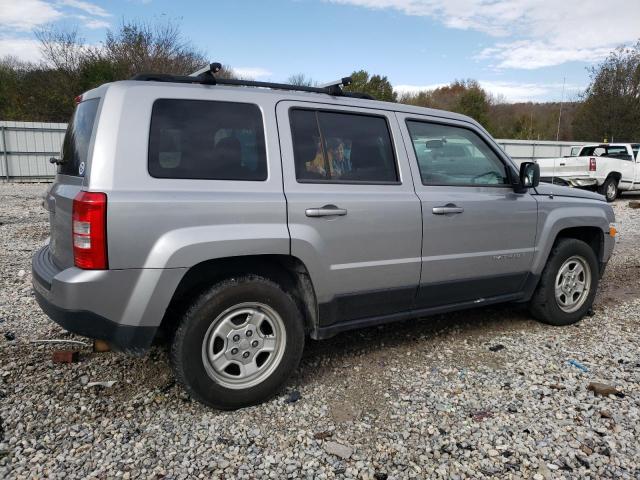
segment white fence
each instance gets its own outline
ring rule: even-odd
[[[48,161],[50,157],[59,155],[66,128],[66,123],[19,122],[7,121],[0,121],[0,177],[6,181],[11,180],[26,181],[43,180],[50,180],[55,174],[55,166]]]
[[[495,140],[511,158],[519,163],[525,161],[530,161],[541,158],[556,158],[570,155],[571,147],[573,146],[584,145],[597,142],[573,142],[551,141],[519,140],[497,139]]]
[[[50,157],[59,155],[67,124],[60,123],[20,122],[0,121],[0,178],[6,181],[27,181],[50,180],[55,174],[55,167],[49,161]],[[517,162],[528,161],[540,158],[560,157],[569,155],[572,146],[586,144],[586,142],[564,142],[498,139],[497,142],[507,154]]]

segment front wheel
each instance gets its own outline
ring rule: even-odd
[[[304,331],[302,317],[294,299],[272,281],[257,276],[248,276],[221,282],[203,294],[185,314],[175,333],[171,349],[171,358],[176,378],[194,399],[213,407],[226,410],[239,408],[262,402],[275,394],[284,384],[292,371],[298,366],[304,346]]]
[[[538,286],[531,300],[529,308],[532,315],[537,319],[545,323],[556,326],[570,325],[580,320],[592,306],[599,280],[599,270],[597,258],[592,248],[581,240],[566,238],[558,241],[554,246],[544,269]]]
[[[619,192],[618,189],[618,181],[612,177],[608,177],[599,189],[599,193],[605,196],[607,202],[613,202],[617,197]]]

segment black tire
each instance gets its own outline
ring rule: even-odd
[[[605,181],[601,187],[599,187],[598,192],[603,195],[604,195],[607,202],[613,202],[617,197],[619,193],[618,186],[618,180],[614,177],[609,176]]]
[[[536,319],[544,323],[555,326],[564,326],[578,322],[591,309],[598,285],[599,277],[599,267],[597,258],[592,248],[583,241],[569,238],[565,238],[557,241],[551,252],[541,276],[540,281],[529,305],[529,311]],[[567,260],[574,256],[578,256],[585,260],[590,270],[591,277],[589,291],[584,302],[577,310],[569,313],[560,308],[555,293],[555,283],[559,270]]]
[[[305,336],[303,319],[294,299],[277,284],[267,279],[256,276],[243,276],[220,282],[201,295],[185,313],[176,330],[171,347],[170,356],[176,379],[194,399],[209,406],[224,410],[231,410],[260,403],[270,398],[282,388],[289,376],[298,367],[304,347]],[[206,372],[203,343],[212,324],[222,313],[235,306],[247,302],[257,302],[267,306],[277,313],[282,321],[286,335],[286,341],[280,361],[271,373],[259,383],[248,388],[228,388],[217,381]]]

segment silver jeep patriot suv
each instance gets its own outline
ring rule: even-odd
[[[324,87],[306,87],[215,78],[216,63],[197,76],[142,75],[91,90],[80,97],[65,138],[56,178],[46,198],[51,227],[50,241],[33,256],[33,285],[39,305],[54,321],[73,333],[107,341],[116,349],[142,354],[163,331],[170,340],[170,354],[176,377],[193,398],[216,408],[233,409],[261,402],[279,390],[300,361],[306,337],[324,339],[346,330],[500,302],[527,302],[532,316],[550,325],[568,325],[581,319],[592,305],[598,283],[615,244],[614,211],[598,193],[540,183],[537,163],[515,164],[475,120],[453,113],[378,101],[342,89],[348,78]]]

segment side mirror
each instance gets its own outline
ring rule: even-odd
[[[540,181],[540,168],[538,164],[533,162],[524,162],[520,165],[519,178],[519,186],[522,191],[524,191],[529,188],[533,188],[538,186]]]

